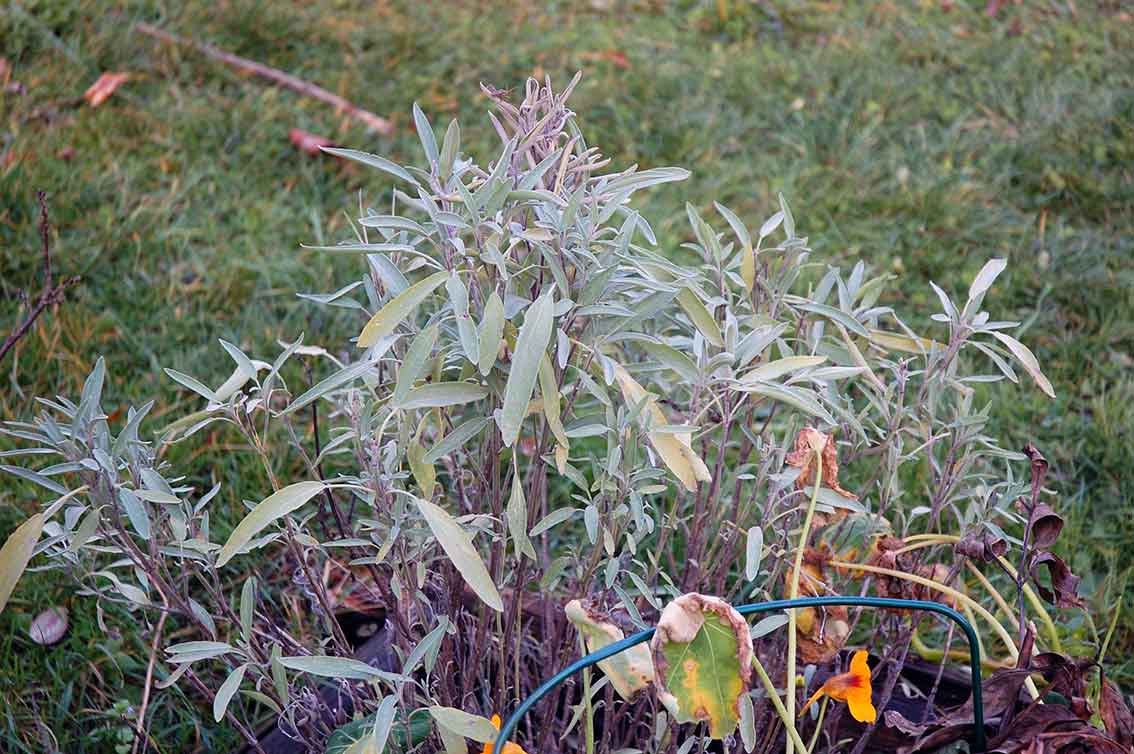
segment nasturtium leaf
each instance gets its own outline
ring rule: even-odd
[[[632,700],[654,681],[654,669],[650,649],[644,644],[639,644],[598,663],[599,668],[606,674],[615,690],[623,699]],[[623,630],[610,621],[608,616],[594,608],[590,603],[575,599],[567,603],[564,609],[566,615],[583,637],[589,652],[594,652],[624,638]]]
[[[391,300],[369,320],[359,335],[357,343],[359,347],[368,347],[374,345],[383,337],[392,333],[404,319],[412,313],[436,288],[445,283],[450,273],[442,271],[435,273],[411,286]]]
[[[217,567],[225,565],[240,549],[251,541],[253,537],[273,522],[301,507],[326,487],[326,482],[304,481],[287,486],[274,493],[255,506],[235,528],[218,554]]]
[[[44,526],[45,520],[43,514],[35,514],[16,529],[8,538],[0,551],[0,612],[3,610],[15,586],[25,569]]]
[[[712,738],[722,739],[736,730],[740,714],[740,697],[749,690],[753,648],[747,624],[731,605],[717,597],[688,593],[677,598],[664,608],[651,644],[659,698],[677,722],[706,722]]]
[[[462,577],[479,597],[492,609],[503,612],[503,603],[498,591],[487,569],[472,543],[470,537],[444,509],[426,500],[415,498],[419,509],[437,540]]]
[[[504,399],[498,421],[504,444],[509,448],[515,443],[538,377],[539,363],[549,346],[554,320],[554,307],[551,292],[540,296],[528,309],[518,335],[506,386]]]

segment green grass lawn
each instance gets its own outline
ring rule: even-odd
[[[1052,402],[1028,385],[990,389],[996,430],[1009,446],[1032,441],[1048,456],[1068,526],[1061,549],[1081,576],[1098,621],[1110,621],[1116,602],[1102,591],[1132,562],[1134,529],[1134,20],[1115,3],[1055,0],[1008,6],[990,20],[981,0],[941,2],[689,2],[449,4],[400,2],[196,3],[174,12],[143,4],[20,0],[0,8],[0,50],[26,94],[0,93],[0,333],[17,320],[17,290],[39,287],[36,189],[48,191],[53,216],[56,270],[84,277],[65,305],[45,318],[0,373],[0,417],[30,414],[34,395],[75,394],[99,354],[108,357],[107,410],[157,397],[156,416],[179,416],[193,405],[159,370],[168,366],[217,384],[232,370],[217,337],[264,355],[304,331],[308,341],[339,347],[358,322],[346,314],[336,320],[293,294],[333,290],[349,279],[345,268],[299,243],[343,238],[360,190],[379,200],[388,185],[340,161],[301,154],[287,139],[296,127],[402,161],[419,159],[409,110],[416,99],[438,127],[459,115],[465,151],[485,156],[498,151],[477,82],[516,87],[532,74],[565,84],[577,69],[586,74],[572,101],[585,132],[618,165],[682,165],[694,171],[689,182],[657,191],[643,209],[667,249],[690,237],[682,204],[721,201],[757,225],[783,190],[818,255],[849,266],[859,259],[896,275],[890,303],[927,321],[939,306],[926,281],[959,293],[986,260],[1003,255],[1010,265],[987,300],[993,318],[1018,320],[1059,396]],[[110,751],[141,693],[148,647],[145,636],[103,633],[90,606],[61,577],[31,574],[0,618],[0,751]],[[170,48],[129,30],[140,19],[307,78],[395,121],[396,135],[378,138],[319,103],[245,77],[188,49]],[[226,482],[222,513],[267,487],[253,460],[216,448],[228,438],[219,433],[180,451],[185,471]],[[193,700],[168,692],[154,700],[154,729],[164,751],[209,750],[230,739],[226,729],[198,728],[183,711]],[[73,631],[59,648],[38,651],[25,637],[31,615],[50,604],[69,605]],[[38,503],[33,489],[0,480],[0,538]],[[108,69],[133,76],[97,110],[81,104],[82,91]],[[1111,660],[1129,656],[1134,633],[1123,631]]]

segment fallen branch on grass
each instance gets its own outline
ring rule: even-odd
[[[40,226],[45,283],[43,291],[25,320],[8,335],[0,346],[0,363],[5,356],[28,331],[41,314],[49,307],[62,302],[66,290],[79,282],[80,276],[69,277],[55,284],[53,277],[50,250],[50,227],[45,193],[41,191],[37,194],[41,212],[41,221]],[[29,294],[25,295],[30,304],[31,298]]]
[[[324,102],[360,121],[372,130],[385,135],[391,134],[394,129],[390,121],[355,105],[345,99],[309,82],[264,64],[226,52],[210,44],[183,38],[139,21],[134,28],[141,33],[169,44],[192,47],[207,56],[225,63],[239,70],[265,78],[277,85]]]

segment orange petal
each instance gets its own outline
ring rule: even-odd
[[[876,723],[877,713],[872,703],[872,692],[868,684],[865,688],[855,688],[848,693],[846,700],[849,710],[856,721],[867,723]]]

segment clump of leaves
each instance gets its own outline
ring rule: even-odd
[[[5,597],[30,556],[70,573],[107,616],[151,625],[161,687],[179,684],[252,742],[265,716],[295,741],[319,751],[338,727],[350,723],[353,751],[440,746],[454,754],[496,735],[490,715],[505,711],[578,653],[574,624],[594,647],[617,632],[659,623],[651,693],[640,693],[649,674],[640,656],[606,666],[608,678],[562,689],[535,712],[519,733],[529,751],[593,749],[601,725],[603,750],[687,751],[703,737],[669,722],[706,720],[709,736],[726,737],[738,726],[745,750],[803,747],[795,727],[774,728],[772,715],[791,722],[801,693],[795,662],[824,663],[857,640],[901,659],[922,630],[948,654],[950,636],[912,615],[817,611],[755,626],[755,650],[728,603],[802,593],[827,594],[910,582],[981,617],[995,650],[1016,661],[1030,615],[1047,628],[1036,641],[1057,652],[1061,636],[1041,600],[1074,606],[1073,583],[1050,556],[1054,500],[1017,470],[1027,456],[1000,448],[974,386],[1026,374],[1047,395],[1052,391],[1031,351],[982,307],[1006,263],[993,259],[976,276],[961,307],[937,286],[939,332],[918,334],[883,299],[891,279],[859,262],[847,271],[815,259],[785,198],[766,218],[744,218],[719,203],[709,218],[690,203],[685,244],[659,234],[632,205],[639,192],[690,177],[676,166],[611,170],[566,104],[577,78],[560,93],[532,79],[517,98],[486,86],[501,149],[486,162],[465,154],[455,119],[439,139],[422,109],[413,108],[423,158],[414,166],[348,148],[325,150],[373,169],[380,191],[364,201],[350,239],[318,249],[356,261],[357,277],[334,292],[299,295],[356,323],[358,337],[348,344],[309,345],[299,336],[261,361],[222,341],[235,366],[225,380],[166,373],[200,400],[199,410],[147,436],[141,430],[153,404],[130,409],[119,426],[100,407],[106,368],[100,360],[77,401],[46,398],[36,419],[6,425],[37,463],[2,468],[44,489],[49,498],[0,554],[0,595]],[[260,459],[270,485],[230,532],[217,531],[210,514],[222,488],[204,489],[164,460],[171,443],[191,442],[205,426],[230,433]],[[353,593],[382,602],[381,660],[360,659],[338,616]],[[712,700],[701,695],[677,649],[715,643],[715,630],[733,663]],[[901,541],[892,564],[867,559],[882,535]],[[875,706],[884,710],[901,661],[888,665]],[[750,692],[749,670],[786,681]],[[425,742],[418,731],[424,708],[435,723]],[[1052,588],[1033,582],[1041,566],[1052,571]],[[666,605],[702,616],[675,622]],[[400,735],[397,720],[418,722]]]

